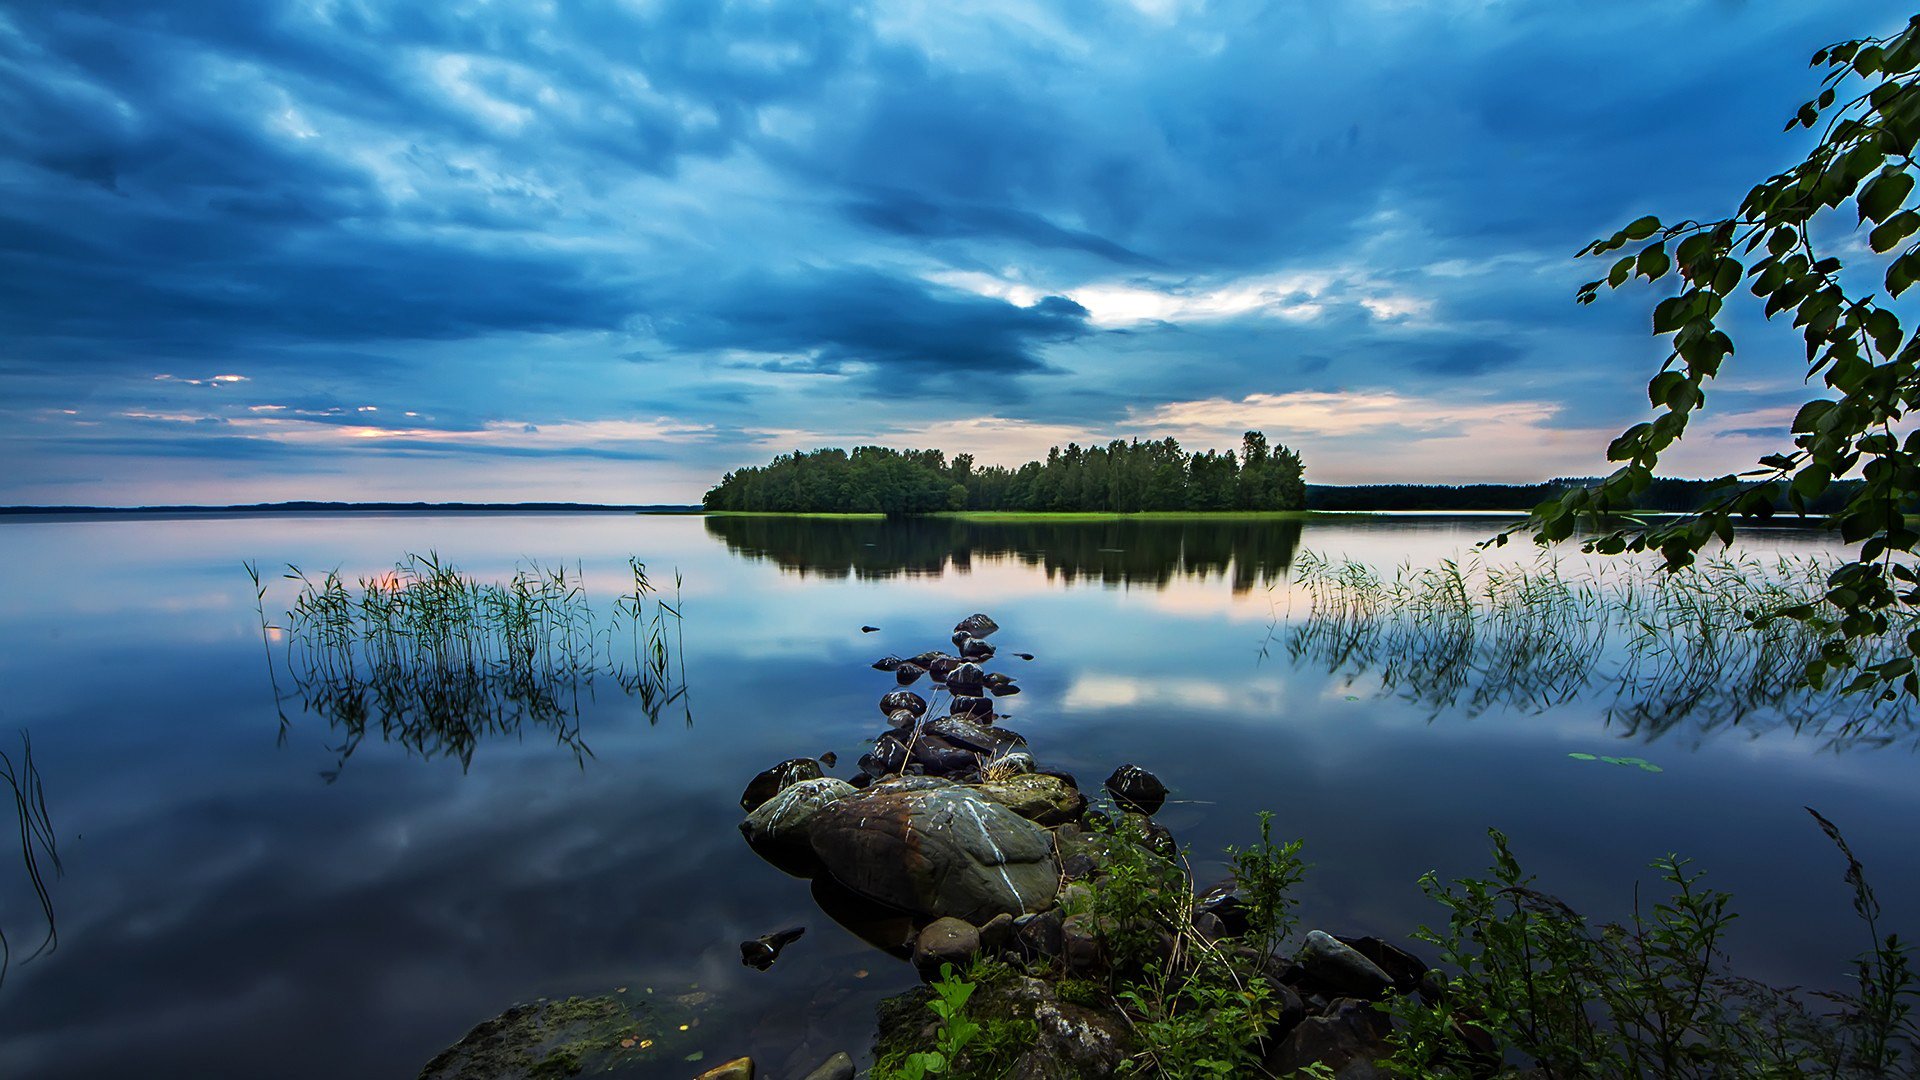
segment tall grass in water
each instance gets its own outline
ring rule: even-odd
[[[254,564],[245,565],[252,581],[277,699],[295,699],[345,733],[337,750],[343,763],[370,731],[424,757],[454,757],[466,768],[479,741],[492,735],[521,734],[529,725],[547,730],[582,763],[591,755],[579,729],[580,706],[602,676],[637,701],[651,724],[677,702],[691,724],[680,652],[680,580],[677,573],[671,602],[654,586],[641,560],[628,560],[628,590],[615,599],[609,619],[601,620],[587,595],[580,567],[525,565],[503,582],[481,582],[432,554],[407,556],[391,572],[346,583],[337,570],[314,577],[291,565],[283,578],[298,584],[280,626],[265,616],[266,586]],[[291,694],[280,695],[277,673],[283,668],[292,684]],[[272,644],[277,636],[284,646],[276,667]],[[290,722],[282,709],[282,737]]]
[[[17,762],[4,751],[0,751],[0,781],[11,794],[18,821],[19,841],[23,865],[46,927],[45,936],[24,963],[58,947],[57,925],[42,863],[43,858],[57,877],[63,870],[39,772],[35,764],[29,735],[22,731],[20,757]],[[0,927],[0,984],[4,983],[6,973],[12,962],[12,944]]]
[[[1688,723],[1701,732],[1736,725],[1758,729],[1786,724],[1797,732],[1825,735],[1834,746],[1890,742],[1915,728],[1912,704],[1845,693],[1840,686],[1805,687],[1801,675],[1830,635],[1816,624],[1782,620],[1755,622],[1760,614],[1821,596],[1831,565],[1818,558],[1725,557],[1671,575],[1648,563],[1614,561],[1601,568],[1575,567],[1548,556],[1527,565],[1447,561],[1431,567],[1400,566],[1385,574],[1366,565],[1303,552],[1294,565],[1294,594],[1304,598],[1304,610],[1277,611],[1268,641],[1283,640],[1291,657],[1352,679],[1372,678],[1387,691],[1434,708],[1478,714],[1494,707],[1540,711],[1590,695],[1602,701],[1609,723],[1629,736],[1652,737]],[[1899,655],[1909,624],[1897,623],[1880,640],[1863,643],[1865,651]]]

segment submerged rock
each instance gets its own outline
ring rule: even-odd
[[[804,935],[805,927],[795,927],[779,931],[740,943],[743,964],[764,972],[777,960],[785,946],[794,942]]]
[[[755,1080],[756,1068],[753,1059],[749,1057],[740,1057],[721,1064],[698,1075],[694,1080]]]
[[[805,1075],[801,1080],[854,1080],[856,1073],[856,1067],[852,1058],[845,1051],[837,1052],[820,1065]]]
[[[706,1000],[701,994],[659,998],[615,993],[593,997],[576,997],[519,1004],[479,1024],[425,1066],[419,1080],[521,1080],[606,1072],[652,1062],[677,1060],[687,1053],[694,1038],[680,1024],[693,1021]]]
[[[930,787],[887,781],[820,809],[809,830],[811,846],[834,879],[852,891],[876,901],[927,917],[953,916],[977,924],[1003,912],[1013,916],[1042,909],[1053,901],[1059,879],[1051,838],[1047,831],[970,788],[948,785]]]
[[[1151,815],[1158,812],[1164,804],[1169,790],[1158,778],[1146,770],[1131,764],[1125,764],[1116,769],[1104,784],[1117,805],[1126,810]]]
[[[913,685],[922,675],[926,674],[926,668],[916,663],[901,663],[895,671],[896,683],[903,687]]]
[[[810,758],[798,758],[785,761],[758,774],[749,782],[742,795],[741,806],[743,810],[752,811],[766,802],[785,788],[802,781],[819,778],[823,775],[818,760]]]

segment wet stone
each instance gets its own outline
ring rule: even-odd
[[[743,810],[752,811],[776,795],[783,789],[801,781],[820,778],[823,774],[816,758],[797,758],[782,762],[756,775],[745,788],[740,803]]]
[[[1296,960],[1311,981],[1341,996],[1368,998],[1378,998],[1393,988],[1393,979],[1358,951],[1322,931],[1314,930],[1309,932]]]
[[[924,698],[914,692],[901,689],[888,692],[880,698],[879,706],[883,715],[889,715],[900,710],[910,711],[914,716],[922,715],[927,711],[928,705]]]
[[[1169,790],[1156,776],[1144,769],[1131,764],[1125,764],[1116,769],[1105,782],[1105,787],[1116,803],[1124,810],[1150,815],[1158,812],[1164,804]]]
[[[990,636],[1001,627],[990,617],[981,613],[975,613],[961,620],[955,627],[955,633],[966,633],[977,638],[984,638]]]
[[[944,680],[945,684],[950,692],[956,695],[978,696],[985,685],[986,678],[985,673],[977,664],[967,662],[956,665],[948,672]]]

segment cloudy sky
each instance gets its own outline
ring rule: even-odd
[[[0,504],[222,503],[290,499],[693,501],[720,472],[790,449],[862,443],[934,447],[1013,464],[1058,443],[1142,436],[1224,448],[1251,426],[1302,452],[1314,482],[1526,480],[1599,471],[1606,439],[1644,412],[1643,383],[1665,353],[1647,331],[1648,291],[1575,306],[1579,246],[1641,214],[1713,217],[1806,147],[1781,124],[1819,86],[1805,59],[1827,41],[1893,29],[1905,15],[1865,0],[1099,0],[871,3],[701,0],[385,3],[375,0],[65,0],[0,8]],[[1806,388],[1793,336],[1745,321],[1740,351],[1673,467],[1692,476],[1740,468],[1774,446]]]

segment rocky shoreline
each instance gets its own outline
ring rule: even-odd
[[[1122,763],[1103,784],[1104,807],[1092,803],[1071,774],[1042,768],[996,703],[1020,691],[1012,677],[988,668],[998,651],[987,639],[999,629],[990,617],[975,613],[956,625],[951,649],[876,661],[898,684],[878,702],[887,725],[848,781],[827,776],[819,759],[786,760],[756,776],[744,791],[742,833],[756,852],[783,872],[811,879],[824,911],[878,947],[913,963],[925,983],[971,977],[967,1016],[1013,1025],[1021,1045],[995,1062],[995,1072],[1027,1080],[1057,1080],[1122,1072],[1155,1055],[1141,1033],[1151,1007],[1117,989],[1151,976],[1162,984],[1205,967],[1255,1003],[1249,1075],[1317,1075],[1359,1080],[1385,1075],[1374,1063],[1388,1054],[1389,1017],[1376,1003],[1395,995],[1433,996],[1440,984],[1425,964],[1386,940],[1309,931],[1298,946],[1282,954],[1271,892],[1251,898],[1240,879],[1195,894],[1174,837],[1154,819],[1170,793],[1146,768]],[[934,988],[925,986],[880,1003],[875,1076],[935,1045],[945,1031]],[[752,1061],[738,1058],[703,1077],[753,1077]],[[836,1057],[807,1079],[852,1075],[852,1062]],[[966,1075],[963,1061],[946,1061],[942,1075]],[[929,700],[909,687],[928,678]]]

